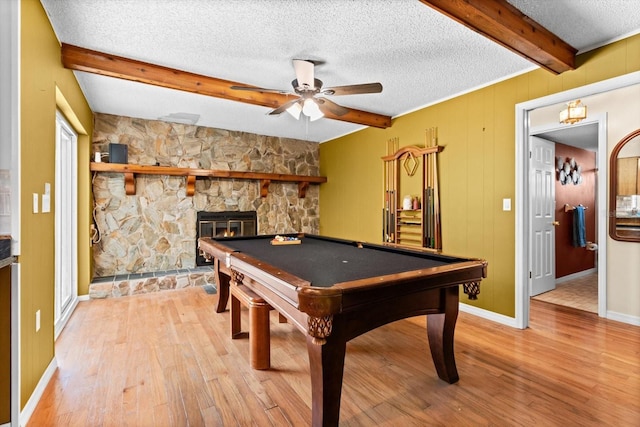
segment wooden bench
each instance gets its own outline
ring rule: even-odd
[[[270,340],[269,313],[273,308],[266,302],[252,291],[245,286],[240,284],[230,286],[231,305],[230,309],[231,313],[231,335],[232,339],[243,338],[248,334],[242,332],[241,327],[241,304],[248,308],[249,312],[249,320],[250,362],[252,369],[270,369]]]

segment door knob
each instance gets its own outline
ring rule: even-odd
[[[553,221],[552,224],[554,226],[559,226],[560,224],[560,222],[558,221]]]

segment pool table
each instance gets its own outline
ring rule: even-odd
[[[249,338],[260,344],[250,346],[268,356],[268,309],[275,309],[306,335],[312,388],[312,426],[338,426],[346,342],[361,334],[399,319],[420,315],[427,315],[427,333],[432,357],[438,376],[449,384],[459,380],[455,363],[453,341],[458,309],[460,283],[471,300],[477,298],[480,281],[487,275],[487,261],[449,256],[426,251],[400,248],[312,235],[296,235],[300,244],[272,245],[273,236],[262,236],[223,238],[200,238],[198,244],[206,258],[213,260],[218,292],[217,312],[225,311],[231,293],[232,300],[241,299],[263,316],[261,321],[250,320]]]

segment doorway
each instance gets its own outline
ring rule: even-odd
[[[568,126],[554,122],[539,126],[541,119],[546,121],[544,109],[531,111],[530,147],[532,152],[530,175],[540,178],[534,180],[530,178],[531,234],[532,276],[529,291],[531,298],[538,300],[594,313],[598,313],[598,283],[597,264],[598,260],[597,241],[598,207],[596,203],[599,185],[607,185],[598,178],[597,157],[606,153],[599,153],[599,122],[606,120],[606,115],[600,114],[578,123]],[[550,115],[555,118],[562,105],[548,107],[551,111]],[[578,228],[582,231],[581,239],[577,239]],[[606,224],[606,217],[601,220]],[[541,152],[548,153],[544,157]]]
[[[531,269],[530,263],[531,257],[530,239],[529,196],[528,174],[529,170],[529,154],[530,116],[532,111],[541,108],[564,103],[594,95],[604,94],[617,89],[633,86],[640,83],[640,72],[635,72],[626,75],[518,104],[516,106],[516,136],[515,141],[516,163],[516,190],[515,205],[516,211],[515,226],[516,242],[515,287],[516,313],[515,326],[523,329],[529,326],[530,298],[529,288]],[[600,114],[604,115],[598,122],[599,153],[605,153],[597,158],[598,175],[602,185],[598,185],[597,204],[598,229],[597,234],[599,264],[598,265],[598,316],[607,317],[607,297],[606,293],[607,263],[607,210],[606,185],[608,174],[607,141],[607,116],[606,108]]]
[[[56,115],[56,140],[55,203],[55,308],[54,312],[55,338],[59,335],[74,309],[77,302],[77,210],[77,134],[59,111]]]

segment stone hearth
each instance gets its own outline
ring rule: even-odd
[[[179,289],[196,286],[214,285],[214,274],[211,267],[197,267],[199,268],[163,271],[151,273],[140,273],[101,277],[95,278],[90,285],[89,290],[89,297],[95,299],[135,295],[174,289]]]

